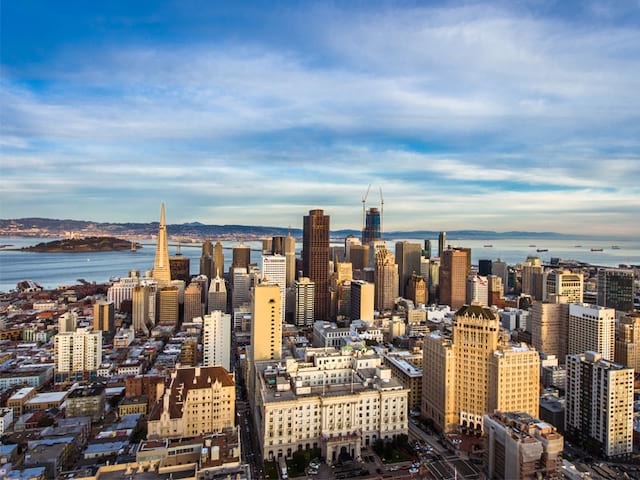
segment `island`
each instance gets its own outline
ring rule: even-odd
[[[34,252],[57,253],[73,253],[100,252],[130,250],[135,251],[143,246],[138,243],[113,237],[99,237],[93,236],[89,237],[59,240],[48,242],[43,242],[36,245],[22,248],[19,250]]]

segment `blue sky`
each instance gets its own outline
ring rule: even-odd
[[[509,2],[150,2],[21,1],[1,3],[0,146],[1,150],[0,213],[1,218],[39,216],[107,221],[155,221],[161,200],[167,202],[167,221],[300,226],[307,209],[321,207],[332,216],[332,228],[360,228],[361,199],[369,183],[373,185],[369,206],[377,206],[379,185],[384,189],[386,230],[434,229],[550,230],[564,233],[634,235],[640,234],[640,0],[608,2],[531,1]]]

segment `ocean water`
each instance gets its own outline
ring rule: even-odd
[[[17,282],[26,279],[32,280],[47,288],[76,284],[79,279],[97,283],[106,282],[112,277],[126,276],[129,269],[139,269],[142,274],[153,267],[155,248],[153,241],[142,241],[143,248],[133,252],[128,251],[85,253],[43,253],[0,250],[0,292],[6,292],[15,288]],[[632,241],[542,240],[503,239],[499,240],[457,240],[451,237],[447,243],[453,246],[467,247],[472,249],[472,263],[476,265],[479,259],[501,259],[509,264],[515,264],[524,261],[528,255],[539,255],[544,262],[549,262],[552,257],[576,260],[602,266],[640,265],[640,241]],[[183,244],[181,250],[183,255],[191,259],[191,274],[198,274],[201,244]],[[16,248],[27,246],[54,239],[11,237],[0,237],[0,246],[9,244]],[[261,242],[245,242],[252,249],[251,257],[252,263],[260,263]],[[241,242],[223,242],[226,272],[231,262],[231,247]],[[176,246],[170,246],[170,255],[176,254]],[[388,241],[388,247],[393,251],[395,241]],[[603,252],[591,252],[590,248],[603,248]],[[612,245],[620,246],[620,250],[611,250]],[[432,240],[432,248],[437,248],[437,241]],[[406,239],[411,241],[423,243],[421,239]],[[536,249],[548,249],[548,252],[536,252]],[[297,248],[299,256],[301,245],[298,241]]]

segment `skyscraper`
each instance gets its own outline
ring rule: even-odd
[[[420,272],[420,266],[421,246],[417,243],[412,243],[405,241],[400,241],[395,243],[395,258],[398,266],[399,282],[399,295],[405,297],[406,288],[409,280],[414,273],[419,274]]]
[[[223,248],[220,241],[216,241],[213,254],[214,260],[214,271],[212,277],[219,276],[220,278],[224,278],[224,257]]]
[[[351,308],[351,312],[350,316],[352,320],[356,320],[373,321],[374,317],[374,302],[375,292],[373,284],[361,280],[351,281],[351,293],[350,298]]]
[[[381,233],[381,220],[379,208],[373,208],[369,208],[366,213],[365,229],[364,229],[362,237],[362,244],[367,244],[372,241],[379,240],[382,238]]]
[[[375,269],[374,273],[375,277],[375,306],[377,311],[392,310],[394,307],[396,298],[398,297],[398,267],[395,261],[394,255],[388,250],[382,249],[377,251],[375,260]]]
[[[587,351],[599,352],[605,360],[614,361],[615,337],[615,310],[610,308],[595,306],[597,305],[570,303],[569,308],[568,339],[568,354],[570,355],[583,353]]]
[[[265,282],[256,286],[253,290],[251,306],[252,319],[251,342],[251,361],[256,362],[266,360],[280,360],[282,355],[282,323],[280,315],[281,307],[281,295],[279,286]]]
[[[476,302],[484,306],[490,306],[488,300],[489,295],[488,280],[487,278],[479,275],[471,274],[467,276],[466,283],[466,303],[469,304]]]
[[[195,282],[191,282],[184,292],[184,322],[191,322],[194,318],[203,316],[203,305],[201,301],[201,288],[199,284]]]
[[[480,259],[478,262],[478,274],[481,276],[487,276],[492,274],[492,261],[488,259]]]
[[[186,283],[190,282],[190,259],[178,252],[175,256],[171,256],[169,260],[171,275],[171,280],[181,280]]]
[[[530,309],[531,315],[531,344],[540,352],[549,355],[555,355],[563,364],[567,353],[567,345],[569,314],[569,307],[566,297],[558,297],[554,296],[547,302],[535,302]]]
[[[149,332],[148,325],[155,324],[155,304],[156,298],[155,294],[156,290],[156,284],[153,287],[140,284],[134,287],[132,305],[132,327],[136,333],[141,333],[147,336]],[[151,304],[153,304],[153,315],[150,311]],[[151,294],[154,297],[151,299]]]
[[[329,311],[329,247],[330,217],[320,209],[311,210],[303,220],[303,239],[302,262],[303,275],[315,283],[314,320],[327,320]]]
[[[115,333],[115,311],[113,302],[97,301],[94,306],[93,329],[113,334]]]
[[[566,270],[555,270],[553,271],[544,273],[543,278],[543,299],[548,299],[551,295],[566,296],[569,303],[582,303],[583,299],[583,273],[576,273]]]
[[[158,293],[159,302],[158,303],[158,318],[160,324],[177,324],[179,317],[179,289],[174,286],[169,286],[160,289]]]
[[[212,279],[208,294],[208,313],[218,310],[226,314],[227,308],[227,293],[225,281],[218,276],[217,276]],[[248,300],[248,296],[245,300]]]
[[[615,361],[620,364],[632,368],[637,372],[640,372],[640,313],[631,313],[620,319],[617,330],[615,349]]]
[[[306,276],[294,281],[295,291],[295,325],[299,327],[309,326],[313,325],[314,310],[315,286]]]
[[[449,249],[442,252],[439,273],[439,280],[440,294],[439,303],[448,305],[453,309],[457,309],[463,306],[466,300],[466,280],[468,272],[468,254],[467,250]]]
[[[424,246],[422,252],[422,256],[428,259],[430,259],[432,255],[432,253],[431,240],[425,239],[424,242]]]
[[[601,306],[613,308],[619,311],[628,312],[634,309],[634,274],[632,269],[625,269],[602,268],[598,270],[598,286],[597,303]]]
[[[409,279],[405,293],[405,298],[409,299],[413,301],[414,305],[423,304],[427,305],[428,295],[428,291],[426,282],[423,276],[414,273]]]
[[[443,253],[446,249],[446,232],[442,231],[439,235],[438,240],[438,257],[442,258]]]
[[[634,391],[634,370],[608,361],[600,354],[594,351],[567,356],[567,379],[565,425],[567,437],[608,458],[617,457],[632,453],[634,411],[633,407]]]
[[[168,248],[168,242],[165,213],[165,206],[162,202],[160,220],[156,250],[153,271],[153,278],[158,281],[159,287],[164,287],[169,285],[171,281],[171,275]]]
[[[287,274],[286,259],[283,255],[277,254],[273,255],[262,255],[262,267],[261,269],[263,277],[271,284],[278,285],[281,291],[281,308],[280,317],[283,323],[285,320],[285,311],[286,299],[285,295],[286,291],[286,278]]]
[[[250,247],[242,244],[241,245],[232,246],[232,262],[231,269],[236,268],[243,268],[248,269],[249,264],[251,263],[250,256]]]
[[[213,366],[221,366],[230,372],[231,344],[231,316],[218,310],[217,309],[204,317],[202,338],[203,348],[203,356],[202,365],[206,367]]]

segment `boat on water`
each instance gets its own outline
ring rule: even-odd
[[[602,252],[603,250],[603,248],[591,248],[590,251],[593,252]]]
[[[535,248],[536,246],[537,245],[532,245],[534,244],[528,246],[531,248]]]
[[[548,249],[542,248],[540,248],[535,251],[539,252],[548,252]]]
[[[484,245],[484,248],[491,248],[494,246],[491,244],[488,244]]]
[[[612,248],[611,249],[615,250],[619,250],[620,248],[620,246],[614,245],[610,247]]]
[[[582,248],[582,245],[575,245],[574,248]]]

